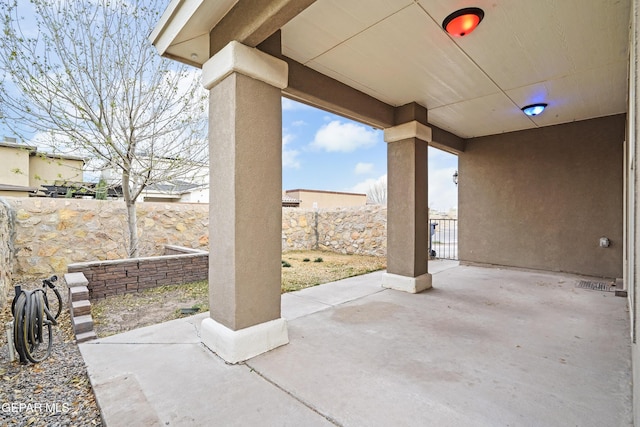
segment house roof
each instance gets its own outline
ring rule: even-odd
[[[2,141],[0,143],[0,147],[14,148],[18,149],[22,149],[28,151],[30,156],[40,155],[45,156],[49,158],[59,159],[76,160],[86,162],[86,161],[83,157],[71,155],[64,154],[50,153],[38,151],[37,147],[23,144]]]
[[[415,102],[429,110],[425,118],[434,131],[445,131],[462,139],[546,126],[623,113],[626,109],[630,0],[610,1],[557,1],[463,0],[454,2],[426,0],[373,0],[364,7],[362,2],[333,0],[283,0],[267,11],[236,0],[202,1],[173,0],[150,37],[161,54],[199,67],[232,39],[265,50],[264,42],[280,29],[281,41],[269,53],[285,60],[289,66],[289,86],[282,91],[284,95],[343,115],[380,128],[388,128],[398,123],[393,108]],[[448,35],[442,28],[443,19],[456,10],[472,6],[484,9],[484,18],[474,33],[458,38]],[[547,111],[535,117],[524,116],[520,108],[536,102],[548,103]],[[333,98],[329,88],[340,85],[353,89],[349,97],[343,93]],[[434,141],[449,136],[441,132],[433,136]],[[324,80],[312,81],[311,76],[325,76]]]
[[[147,192],[154,192],[168,194],[182,194],[187,193],[197,188],[202,187],[202,185],[195,184],[182,182],[177,182],[175,183],[167,183],[155,184],[149,185],[146,189]]]
[[[298,205],[301,201],[300,199],[294,198],[287,195],[283,195],[282,199],[282,203],[288,203],[293,204],[298,203]]]
[[[39,189],[36,187],[22,186],[18,185],[0,184],[0,191],[6,191],[25,192],[36,193]]]

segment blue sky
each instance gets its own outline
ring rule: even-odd
[[[386,145],[381,131],[324,111],[287,99],[283,97],[283,188],[287,190],[300,188],[307,189],[366,193],[371,186],[387,175],[386,155]],[[453,173],[457,170],[457,156],[429,147],[429,203],[431,208],[444,211],[457,207],[457,189],[452,180]]]

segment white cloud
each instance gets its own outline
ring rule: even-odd
[[[298,110],[307,109],[313,108],[305,104],[300,103],[287,98],[281,97],[282,103],[282,111],[286,111]]]
[[[429,208],[442,211],[447,211],[452,208],[457,208],[458,200],[457,186],[453,182],[453,175],[456,170],[457,169],[453,167],[438,169],[430,168],[429,173],[429,192],[428,196],[429,200]]]
[[[384,186],[386,189],[387,177],[387,173],[377,178],[369,178],[365,180],[358,183],[349,189],[348,191],[358,193],[365,193],[365,194],[369,192],[371,188],[378,186]]]
[[[297,127],[298,126],[305,126],[306,124],[306,122],[302,120],[297,120],[293,122],[292,121],[291,126]]]
[[[312,148],[321,149],[331,152],[352,152],[360,148],[368,148],[376,144],[378,137],[377,131],[368,128],[364,126],[352,123],[345,123],[334,120],[323,126],[316,132],[314,140],[310,145]]]
[[[445,212],[452,208],[457,208],[458,200],[457,186],[453,182],[452,176],[456,169],[455,167],[447,168],[429,168],[429,194],[428,192],[429,208]],[[369,193],[371,189],[382,187],[386,187],[387,176],[386,174],[376,178],[369,178],[358,183],[352,187],[345,191],[360,193]]]
[[[300,152],[294,149],[287,149],[286,146],[294,139],[294,135],[290,134],[284,134],[282,141],[282,164],[283,168],[289,168],[300,169],[300,162],[298,159]]]
[[[368,163],[360,162],[358,163],[357,163],[354,170],[355,174],[369,174],[373,172],[374,166],[372,163]]]

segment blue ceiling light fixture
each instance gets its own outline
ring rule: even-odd
[[[536,103],[538,104],[534,104],[528,105],[526,106],[521,109],[527,116],[536,116],[540,114],[544,111],[548,104],[544,103]]]

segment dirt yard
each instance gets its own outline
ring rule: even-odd
[[[92,302],[92,313],[96,335],[103,337],[209,310],[208,285],[205,281],[191,284],[161,287],[138,293],[112,297]],[[386,258],[370,256],[345,255],[321,251],[294,251],[284,253],[282,257],[282,292],[290,292],[317,285],[386,268]]]

